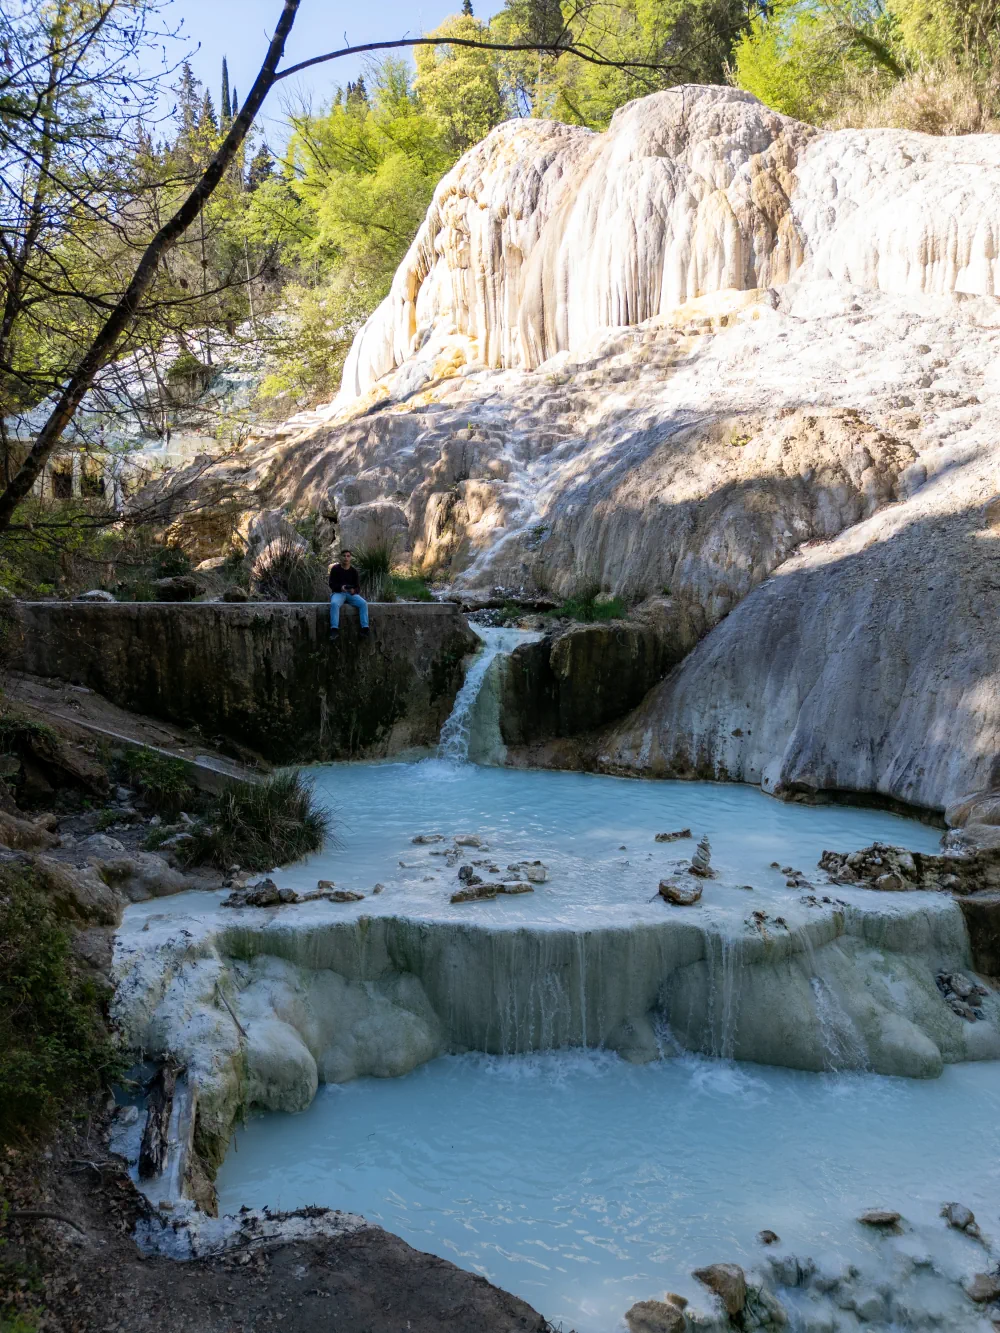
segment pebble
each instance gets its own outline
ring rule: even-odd
[[[757,1236],[758,1242],[768,1246],[780,1243],[780,1237],[772,1230],[766,1229],[759,1232]]]

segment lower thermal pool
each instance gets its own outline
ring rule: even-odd
[[[957,1199],[974,1209],[986,1234],[1000,1229],[1000,1062],[949,1067],[934,1081],[801,1073],[683,1056],[635,1068],[606,1053],[566,1051],[518,1058],[455,1056],[438,1059],[404,1077],[322,1087],[310,1108],[297,1116],[270,1114],[249,1121],[219,1173],[220,1211],[235,1212],[242,1204],[287,1209],[313,1204],[350,1210],[526,1298],[549,1319],[579,1333],[612,1333],[630,1304],[674,1289],[704,1304],[705,1294],[689,1276],[692,1266],[730,1260],[749,1266],[762,1257],[755,1236],[763,1227],[779,1232],[785,1252],[860,1263],[886,1241],[854,1221],[862,1209],[880,1206],[898,1209],[910,1223],[931,1227],[962,1272],[983,1268],[983,1248],[945,1229],[937,1214],[943,1200]]]

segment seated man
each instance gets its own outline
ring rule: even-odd
[[[357,569],[352,567],[352,553],[348,548],[341,552],[340,561],[332,566],[329,575],[329,585],[331,589],[330,610],[330,641],[336,641],[339,636],[339,624],[340,608],[347,602],[358,609],[361,629],[361,633],[366,636],[369,632],[368,609],[367,602],[360,595],[360,583]]]

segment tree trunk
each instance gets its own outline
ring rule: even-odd
[[[301,0],[284,0],[284,7],[263,64],[247,100],[216,153],[189,196],[148,245],[127,288],[63,388],[52,411],[38,435],[31,450],[0,496],[0,534],[8,528],[18,504],[28,495],[99,371],[114,357],[123,334],[135,323],[144,297],[154,281],[162,255],[176,243],[199,214],[233,160],[276,77],[277,68]]]

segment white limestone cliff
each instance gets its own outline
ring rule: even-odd
[[[996,297],[1000,228],[1000,136],[941,139],[897,130],[821,132],[774,114],[737,89],[685,87],[624,106],[604,135],[545,122],[512,122],[497,129],[446,175],[389,295],[355,340],[338,402],[287,423],[280,436],[225,464],[268,505],[323,513],[352,545],[389,532],[401,556],[464,594],[567,596],[595,588],[641,603],[662,629],[701,643],[601,745],[597,761],[620,772],[732,777],[780,791],[835,789],[873,793],[940,810],[1000,775],[999,507],[1000,303]]]
[[[602,329],[641,323],[695,298],[721,290],[775,287],[792,278],[827,279],[896,294],[993,294],[998,280],[1000,145],[995,136],[940,138],[898,131],[818,131],[768,110],[747,92],[723,87],[680,86],[633,102],[619,110],[603,135],[550,122],[506,122],[473,149],[441,180],[425,221],[394,279],[391,292],[356,339],[346,366],[340,403],[345,404],[425,347],[455,333],[471,341],[470,353],[490,368],[532,368],[559,352],[573,351]]]

